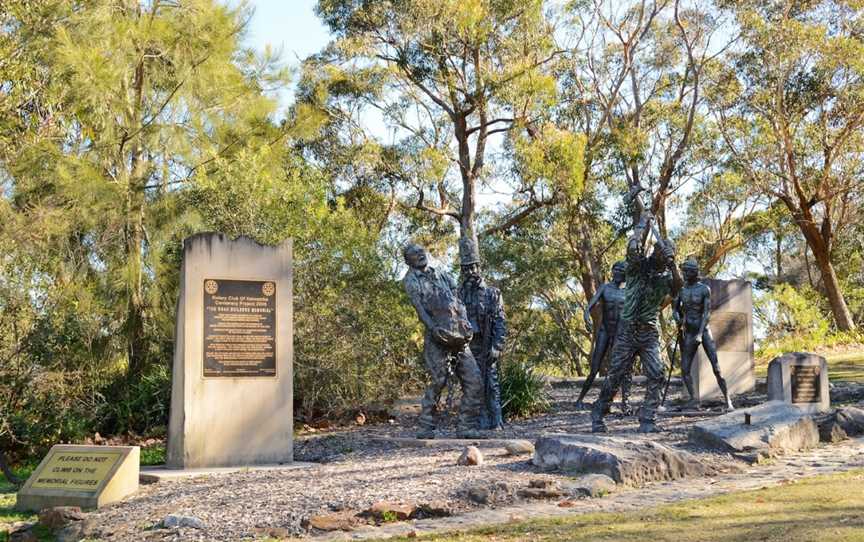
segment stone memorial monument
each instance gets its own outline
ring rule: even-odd
[[[292,242],[288,240],[278,246],[264,246],[244,236],[234,240],[220,233],[201,233],[185,239],[178,300],[167,459],[168,468],[197,468],[289,463],[293,460],[293,337]]]
[[[140,447],[107,446],[54,445],[18,493],[15,509],[36,511],[57,506],[75,506],[85,509],[95,509],[124,498],[138,491],[140,454]]]
[[[753,325],[753,307],[752,286],[750,282],[738,279],[730,280],[704,278],[700,281],[708,286],[711,292],[710,326],[716,346],[720,372],[725,380],[728,391],[731,396],[750,392],[755,388]],[[691,367],[691,375],[695,396],[698,401],[715,400],[723,401],[724,397],[713,371],[712,365],[703,348],[699,348]]]
[[[830,400],[827,362],[824,357],[809,353],[795,352],[785,354],[769,362],[767,382],[769,400],[777,400],[792,404],[800,410],[809,413],[830,411]]]

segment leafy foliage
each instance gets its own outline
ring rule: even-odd
[[[505,417],[510,418],[525,417],[542,413],[549,409],[550,403],[546,388],[547,384],[541,375],[536,371],[534,367],[525,363],[507,363],[503,366],[500,377],[502,408]]]

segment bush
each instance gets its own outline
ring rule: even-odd
[[[760,343],[755,356],[761,361],[766,361],[786,352],[799,351],[822,351],[848,344],[855,344],[861,342],[861,335],[855,332],[847,333],[836,331],[831,324],[831,318],[820,294],[808,286],[798,287],[787,284],[781,284],[757,301],[755,309],[757,319],[764,325],[765,337]]]
[[[503,412],[506,417],[511,418],[525,417],[545,412],[551,407],[545,381],[536,371],[534,367],[525,363],[510,363],[503,366],[500,380]]]

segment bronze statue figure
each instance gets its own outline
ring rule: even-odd
[[[403,285],[425,328],[423,358],[431,379],[421,403],[418,438],[435,438],[435,415],[442,390],[446,387],[448,376],[452,370],[460,381],[462,392],[459,415],[460,436],[467,438],[478,438],[479,415],[481,406],[482,388],[478,366],[468,345],[472,337],[472,330],[464,305],[457,296],[455,282],[450,275],[429,265],[425,249],[415,244],[408,244],[403,249],[403,256],[409,268],[403,279]]]
[[[460,253],[462,280],[459,290],[459,298],[464,303],[473,334],[470,344],[470,349],[479,366],[483,388],[482,394],[483,402],[480,415],[480,428],[498,430],[503,429],[503,421],[498,368],[500,357],[503,350],[506,331],[505,315],[500,291],[496,288],[487,286],[481,275],[479,252],[476,241],[470,238],[464,237],[460,240]]]
[[[692,368],[700,344],[702,345],[712,367],[713,372],[724,399],[726,408],[730,410],[734,409],[730,398],[725,379],[721,376],[716,346],[709,326],[711,299],[711,290],[707,285],[699,281],[699,265],[694,259],[687,259],[681,267],[685,283],[675,300],[673,308],[673,316],[679,327],[682,336],[681,359],[682,374],[685,385],[690,396],[689,406],[699,408],[701,404],[694,391]]]
[[[610,367],[599,397],[592,408],[592,432],[607,432],[603,419],[615,392],[627,374],[632,372],[636,355],[639,355],[647,382],[646,396],[639,413],[639,432],[657,432],[656,412],[665,378],[665,363],[660,355],[658,316],[664,299],[669,295],[674,295],[680,287],[682,282],[674,261],[675,252],[673,243],[659,236],[656,227],[652,227],[653,216],[642,208],[638,225],[628,241],[625,277],[625,299],[611,356]],[[645,242],[650,229],[656,240],[651,255],[646,256]],[[637,199],[638,193],[633,193],[633,199]]]
[[[585,309],[583,316],[585,324],[588,330],[593,333],[593,323],[591,317],[591,312],[595,305],[600,304],[602,311],[602,318],[598,327],[592,350],[589,372],[576,403],[576,408],[583,408],[583,401],[594,381],[608,352],[612,350],[617,330],[620,315],[624,302],[625,292],[622,286],[625,280],[626,262],[620,261],[614,264],[612,268],[612,280],[602,285],[591,299]],[[629,403],[630,388],[632,383],[632,373],[627,373],[622,381],[621,390],[621,410],[623,415],[632,415],[632,409]]]

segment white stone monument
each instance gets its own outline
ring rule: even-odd
[[[178,300],[167,460],[167,467],[184,469],[291,463],[293,459],[293,300],[292,241],[288,240],[278,246],[264,246],[244,236],[234,240],[220,233],[201,233],[185,239]]]
[[[709,325],[716,344],[720,369],[734,402],[735,395],[752,391],[755,387],[753,326],[753,307],[752,286],[750,282],[742,280],[701,279],[711,290],[711,313]],[[710,363],[701,345],[692,368],[694,391],[700,401],[711,400],[722,400],[722,396]]]

